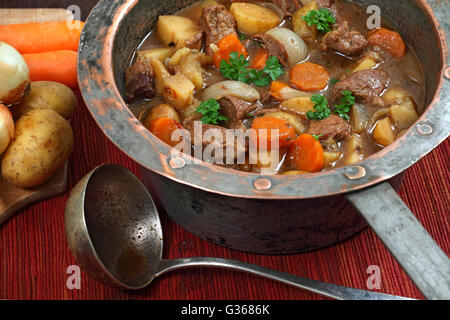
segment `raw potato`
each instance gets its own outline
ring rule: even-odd
[[[170,118],[180,122],[180,118],[176,110],[171,106],[167,104],[162,104],[151,108],[143,123],[146,128],[149,128],[150,126],[151,121],[161,118]]]
[[[165,60],[169,58],[174,54],[175,50],[173,47],[162,47],[160,48],[154,48],[141,51],[138,51],[137,54],[138,58],[145,59],[143,60],[147,60],[150,58],[155,58],[161,61],[161,62],[165,62]]]
[[[185,41],[191,41],[194,37],[198,37],[204,31],[198,25],[188,18],[180,16],[172,15],[163,15],[159,17],[156,28],[160,39],[166,46],[175,45],[176,50],[187,46]],[[201,47],[202,41],[201,35],[195,45],[190,47],[198,49],[202,48]]]
[[[390,118],[387,117],[383,119],[378,121],[373,131],[373,137],[376,143],[383,146],[387,146],[392,143],[395,139],[395,136],[390,119]]]
[[[14,136],[14,127],[15,127],[12,115],[8,108],[1,104],[0,105],[0,155],[5,151],[10,143]]]
[[[285,112],[284,112],[278,111],[280,112],[275,112],[266,114],[265,116],[278,118],[287,121],[292,128],[296,131],[297,134],[301,134],[306,132],[306,130],[305,126],[296,115]]]
[[[252,35],[260,33],[264,33],[269,30],[279,25],[281,20],[278,14],[272,10],[262,6],[256,4],[250,3],[233,3],[230,8],[230,11],[236,20],[237,24],[238,30],[246,34]]]
[[[194,97],[193,95],[195,87],[193,83],[184,75],[181,73],[176,74],[176,75],[163,78],[162,83],[162,94],[167,103],[179,108],[183,108],[192,104]]]
[[[56,112],[50,109],[35,109],[30,111],[20,118],[16,123],[15,137],[3,157],[1,170],[4,179],[9,182],[19,187],[26,188],[34,187],[44,183],[59,169],[64,165],[73,150],[74,140],[72,129],[68,122]]]
[[[310,97],[296,97],[298,98],[293,98],[285,101],[281,103],[281,108],[299,113],[300,114],[305,115],[309,111],[314,111],[314,105],[315,105],[312,101]]]
[[[15,121],[30,110],[37,109],[51,109],[55,111],[65,118],[70,119],[73,115],[75,109],[77,105],[77,99],[72,89],[61,83],[49,81],[37,81],[31,83],[31,90],[28,96],[19,104],[12,107],[11,109]]]
[[[310,11],[314,10],[318,10],[317,2],[313,1],[296,11],[292,17],[293,30],[304,40],[309,41],[315,41],[317,37],[317,30],[316,26],[308,26],[307,22],[303,20],[303,17],[307,15]]]

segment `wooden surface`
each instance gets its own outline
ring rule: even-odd
[[[30,189],[23,189],[15,186],[7,182],[0,176],[0,225],[8,219],[15,213],[36,202],[56,196],[65,192],[67,184],[67,163],[63,168],[58,171],[51,179],[41,186]],[[64,20],[73,15],[65,9],[0,9],[0,24],[11,24],[21,22],[40,22]]]
[[[38,22],[59,21],[73,19],[73,14],[65,9],[51,8],[46,9],[42,8],[37,9],[0,9],[0,24],[4,25],[7,24],[13,24],[29,22]]]

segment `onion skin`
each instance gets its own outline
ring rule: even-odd
[[[0,155],[5,151],[12,140],[14,136],[14,123],[11,112],[5,106],[0,104]]]
[[[29,69],[24,59],[16,49],[5,43],[0,41],[0,103],[7,106],[18,103],[28,94],[30,86],[30,80]]]

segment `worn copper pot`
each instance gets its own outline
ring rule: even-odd
[[[448,111],[450,87],[448,80],[446,33],[448,25],[440,25],[439,21],[446,21],[449,8],[448,1],[411,0],[407,1],[365,0],[356,1],[365,6],[376,4],[381,7],[383,16],[394,22],[406,39],[417,51],[425,69],[427,95],[426,100],[428,107],[414,126],[391,146],[352,167],[340,168],[329,172],[296,176],[265,176],[235,171],[205,163],[189,164],[192,159],[187,155],[171,159],[170,148],[145,129],[128,108],[123,99],[124,71],[138,45],[155,24],[158,15],[174,13],[196,0],[101,0],[90,14],[81,37],[78,67],[80,87],[87,106],[99,126],[113,143],[141,165],[145,182],[170,217],[184,228],[202,238],[229,248],[256,253],[277,254],[301,252],[330,245],[359,232],[368,222],[428,298],[450,297],[450,264],[447,257],[420,225],[387,182],[400,174],[432,150],[449,135],[450,119]]]

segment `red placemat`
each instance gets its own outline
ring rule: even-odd
[[[66,268],[76,263],[67,246],[64,228],[64,211],[68,194],[37,204],[18,214],[0,227],[0,299],[323,299],[321,296],[264,279],[238,272],[221,269],[193,268],[176,271],[158,278],[147,288],[137,291],[125,291],[110,287],[92,279],[83,270],[80,289],[69,290],[66,284],[69,275]],[[424,298],[370,228],[349,239],[334,246],[313,252],[293,255],[274,256],[247,254],[223,248],[200,239],[170,221],[162,211],[161,218],[164,230],[165,258],[208,256],[236,259],[309,278],[367,290],[368,267],[372,265],[379,266],[381,274],[381,287],[376,291],[416,298]],[[448,255],[450,251],[449,230],[450,202],[449,191],[449,139],[406,172],[400,195],[440,246]],[[139,176],[138,166],[107,139],[96,125],[80,98],[80,104],[72,122],[76,139],[75,149],[69,165],[68,192],[90,170],[101,163],[115,163],[123,165]]]

